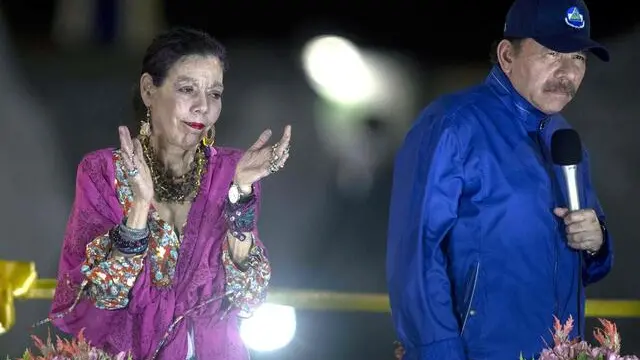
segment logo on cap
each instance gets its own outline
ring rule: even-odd
[[[565,23],[571,27],[578,29],[580,29],[584,28],[585,24],[584,18],[577,7],[574,6],[569,8],[566,13],[565,19]]]

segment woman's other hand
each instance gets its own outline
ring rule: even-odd
[[[239,161],[236,167],[234,182],[243,190],[250,189],[253,184],[261,179],[270,175],[283,168],[289,156],[289,148],[291,136],[291,126],[287,125],[279,142],[272,145],[267,144],[272,134],[271,130],[266,130],[261,134],[257,140],[245,153]]]
[[[126,126],[120,126],[119,133],[122,156],[126,171],[126,175],[133,194],[133,199],[134,205],[149,206],[153,200],[154,194],[153,183],[149,168],[145,161],[141,144],[138,139],[132,139],[129,131]]]

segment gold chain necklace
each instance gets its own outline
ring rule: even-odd
[[[154,187],[154,193],[156,201],[170,203],[182,203],[193,200],[197,195],[200,188],[202,176],[206,168],[207,158],[202,145],[199,145],[195,153],[194,159],[186,173],[177,177],[172,176],[164,167],[153,150],[148,136],[141,136],[139,139],[141,143],[145,160],[149,168]]]

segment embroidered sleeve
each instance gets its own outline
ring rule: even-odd
[[[129,302],[129,292],[133,286],[139,273],[143,269],[144,254],[136,255],[131,257],[117,256],[112,256],[111,251],[111,241],[108,233],[107,233],[96,238],[86,245],[86,256],[80,270],[84,275],[87,281],[87,291],[86,293],[97,308],[108,310],[112,310],[125,308]]]
[[[94,341],[96,346],[102,346],[113,332],[112,324],[116,319],[119,313],[98,308],[87,294],[89,280],[82,269],[86,262],[89,267],[96,267],[99,258],[87,259],[88,244],[105,240],[101,236],[122,221],[123,213],[115,193],[115,184],[113,180],[112,150],[101,150],[85,156],[78,167],[75,198],[67,226],[60,258],[57,282],[49,317],[37,323],[39,325],[51,322],[64,333],[76,334],[83,329],[86,336]]]
[[[267,289],[271,275],[271,267],[263,247],[255,238],[254,244],[250,252],[246,264],[242,269],[233,262],[231,256],[228,243],[225,238],[222,254],[222,259],[225,270],[226,281],[225,288],[229,299],[232,305],[241,310],[239,316],[243,317],[247,317],[251,315],[253,311],[265,301],[267,293]]]

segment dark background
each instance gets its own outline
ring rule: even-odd
[[[500,36],[505,16],[511,1],[497,0],[481,4],[474,1],[384,1],[374,2],[358,0],[346,1],[317,1],[303,2],[273,1],[266,2],[242,1],[217,2],[204,0],[180,1],[167,1],[160,1],[167,25],[187,25],[206,30],[223,41],[241,38],[292,45],[319,31],[348,35],[351,39],[364,46],[382,47],[411,54],[421,61],[432,63],[465,63],[471,60],[484,60],[489,50],[489,44]],[[26,1],[2,0],[2,5],[6,20],[16,37],[43,43],[51,30],[52,14],[56,6],[56,1]],[[632,31],[639,21],[634,11],[627,11],[615,1],[588,1],[592,22],[592,33],[595,38],[601,39]]]

